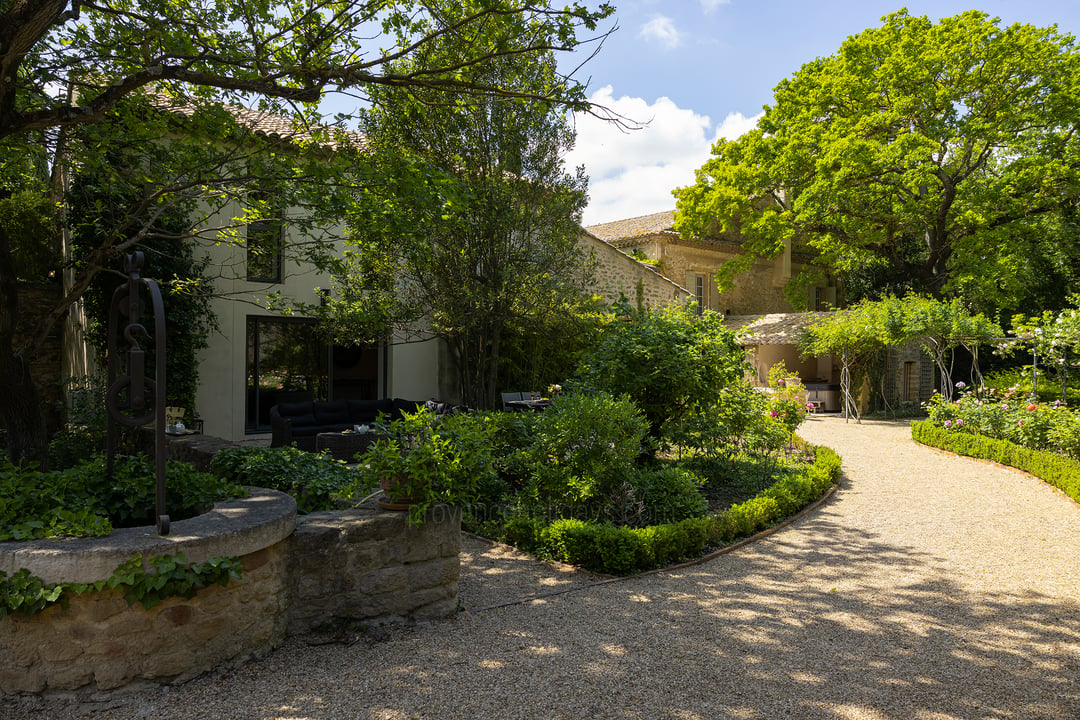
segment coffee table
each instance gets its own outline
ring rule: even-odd
[[[363,452],[381,436],[374,432],[362,433],[350,431],[346,432],[327,432],[316,434],[316,451],[326,450],[333,458],[349,462],[356,462],[356,455]]]

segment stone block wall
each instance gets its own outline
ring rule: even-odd
[[[406,523],[407,513],[383,511],[374,506],[295,517],[295,503],[288,495],[254,488],[251,497],[217,505],[209,514],[174,523],[170,536],[159,537],[153,528],[128,528],[107,537],[0,543],[0,569],[10,574],[23,567],[46,582],[89,582],[107,577],[113,568],[138,553],[145,557],[183,552],[189,562],[203,562],[211,557],[240,557],[243,578],[200,589],[192,599],[172,597],[149,609],[127,603],[118,589],[72,596],[67,609],[57,604],[36,615],[0,617],[0,694],[82,689],[111,690],[136,680],[175,681],[264,654],[281,644],[285,637],[344,619],[377,622],[448,617],[456,613],[460,542],[460,512],[436,506],[418,528]]]
[[[366,506],[348,510],[313,513],[298,519],[296,531],[291,539],[288,572],[290,583],[289,634],[301,633],[333,621],[346,620],[371,620],[388,621],[407,618],[426,619],[446,617],[456,613],[460,547],[460,512],[444,507],[434,507],[422,525],[414,527],[406,522],[407,513],[387,512]]]
[[[640,263],[613,246],[585,233],[581,240],[582,249],[596,262],[595,282],[588,289],[613,303],[623,296],[633,304],[637,302],[639,291],[644,306],[655,308],[664,307],[689,298],[689,293],[670,279],[649,267]]]
[[[0,622],[0,690],[9,693],[75,689],[91,685],[102,691],[117,688],[137,679],[181,681],[228,663],[236,663],[265,653],[282,642],[286,628],[284,580],[285,542],[242,557],[243,576],[224,587],[216,585],[201,589],[193,599],[170,598],[147,610],[137,604],[130,608],[119,590],[73,596],[67,609],[55,604],[36,616],[9,616]]]

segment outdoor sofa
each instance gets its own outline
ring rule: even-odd
[[[276,447],[294,444],[300,449],[315,451],[317,434],[353,429],[357,425],[370,425],[376,421],[380,413],[384,414],[386,420],[400,419],[403,412],[414,412],[424,407],[438,414],[446,414],[458,409],[448,404],[432,401],[413,401],[395,398],[386,398],[378,400],[309,401],[292,403],[281,403],[272,407],[270,413],[272,433],[271,446]]]

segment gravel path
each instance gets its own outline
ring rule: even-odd
[[[1,718],[139,718],[379,720],[474,718],[658,719],[911,719],[994,718],[1076,720],[1080,706],[1080,508],[1050,487],[1016,472],[913,445],[905,422],[867,422],[859,425],[820,415],[806,422],[800,434],[840,451],[846,472],[840,491],[823,506],[773,535],[698,566],[612,583],[594,584],[599,578],[471,539],[466,541],[460,596],[468,611],[451,621],[365,633],[348,644],[312,645],[298,638],[262,660],[188,683],[80,705],[53,700],[0,705]],[[576,585],[589,586],[525,603],[483,608]]]

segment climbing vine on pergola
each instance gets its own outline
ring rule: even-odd
[[[865,373],[876,356],[887,347],[897,347],[914,341],[934,360],[941,377],[941,390],[946,399],[951,399],[954,386],[952,376],[956,347],[963,347],[971,353],[974,362],[973,371],[979,378],[978,355],[980,346],[993,343],[1002,337],[1002,331],[996,324],[981,314],[971,314],[960,300],[943,301],[919,295],[909,295],[902,298],[891,296],[879,301],[862,301],[849,308],[824,315],[809,327],[800,344],[801,351],[805,356],[834,355],[841,359],[841,392],[845,418],[853,417],[859,422],[860,414],[852,387],[852,376]]]

